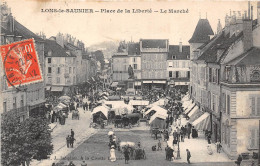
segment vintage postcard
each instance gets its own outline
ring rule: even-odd
[[[258,166],[260,161],[259,156],[260,100],[260,1],[211,1],[207,0],[165,1],[103,1],[71,0],[5,0],[1,2],[0,87],[1,137],[1,166],[113,166],[124,165],[135,166],[184,165],[205,166]]]

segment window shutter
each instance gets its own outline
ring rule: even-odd
[[[250,103],[251,111],[251,115],[255,115],[256,112],[254,111],[256,110],[255,107],[255,97],[251,96],[253,97],[250,97]]]
[[[256,132],[255,134],[255,129],[252,129],[250,130],[251,134],[251,139],[249,140],[251,140],[250,144],[250,148],[254,148],[256,145],[255,144],[256,140],[255,142],[256,134],[255,136]]]
[[[260,116],[260,97],[257,97],[257,101],[256,110],[256,115],[259,116]]]

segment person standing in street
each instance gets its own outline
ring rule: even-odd
[[[158,141],[158,146],[157,151],[159,151],[159,149],[162,150],[160,139]]]
[[[74,142],[76,139],[75,138],[71,136],[70,141],[70,145],[72,149],[73,147]]]
[[[71,147],[70,146],[70,139],[71,139],[69,134],[66,138],[67,148]]]
[[[237,159],[238,160],[234,162],[238,165],[236,166],[240,166],[240,165],[242,161],[242,156],[240,154]]]
[[[127,147],[125,146],[124,156],[125,158],[125,164],[129,164],[128,163],[130,157],[129,156],[129,152]]]
[[[187,161],[189,165],[190,163],[191,153],[190,152],[187,148],[186,150],[187,154]]]
[[[73,130],[71,128],[71,137],[74,138],[74,134],[75,134]]]
[[[116,146],[112,145],[110,151],[110,160],[111,162],[115,162],[116,160],[115,151],[115,147]]]

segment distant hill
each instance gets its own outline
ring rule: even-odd
[[[88,52],[94,52],[98,50],[101,50],[103,52],[105,60],[106,59],[110,59],[115,52],[117,52],[118,47],[119,43],[117,42],[109,41],[105,41],[97,44],[92,45],[89,47],[88,48]]]

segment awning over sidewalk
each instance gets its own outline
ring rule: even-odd
[[[46,86],[46,88],[45,86],[46,90],[50,90],[51,88],[51,86]]]
[[[111,87],[117,87],[118,83],[119,82],[113,82],[111,85]]]
[[[187,115],[190,117],[197,113],[199,110],[199,108],[198,107],[194,107],[190,113]]]
[[[196,109],[200,109],[199,108],[196,104],[195,106],[195,103],[193,103],[191,108],[190,106],[189,108],[185,110],[185,114],[189,114],[192,110]]]
[[[51,89],[52,92],[59,92],[63,91],[63,87],[56,87],[52,86]]]
[[[192,105],[192,100],[187,100],[189,101],[184,101],[183,104],[184,111],[191,103]]]
[[[141,82],[137,81],[133,84],[136,86],[141,86]]]
[[[202,115],[191,124],[198,130],[205,130],[209,128],[210,116],[209,118],[210,114],[206,112]]]

